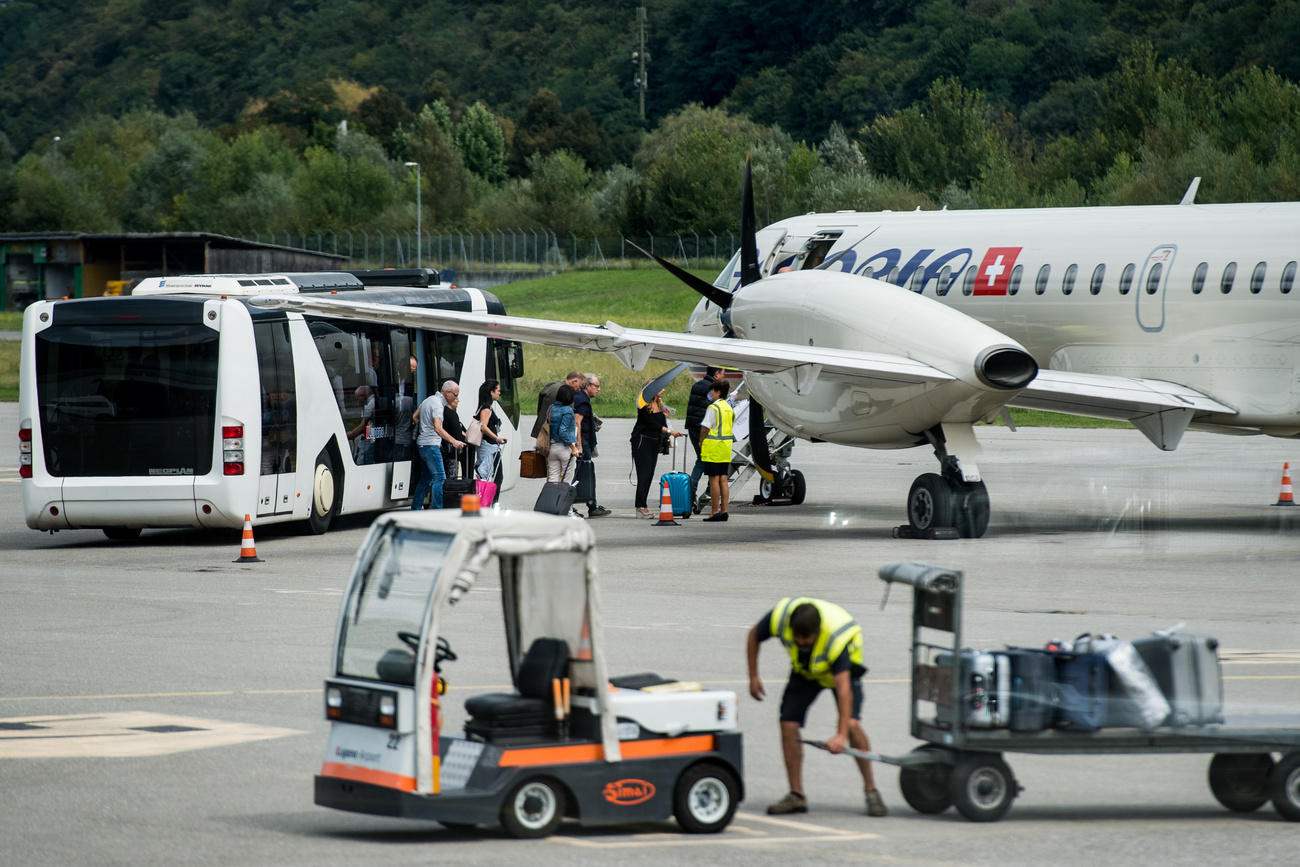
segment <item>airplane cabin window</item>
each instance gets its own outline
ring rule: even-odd
[[[886,281],[897,285],[900,269],[894,266],[887,274],[887,275],[881,278]]]
[[[922,268],[917,268],[908,282],[908,290],[919,294],[923,291],[925,282],[925,270]]]
[[[1266,272],[1266,263],[1261,260],[1255,267],[1252,273],[1250,287],[1251,294],[1259,294],[1263,288]]]
[[[1045,263],[1039,270],[1036,280],[1035,287],[1035,294],[1041,295],[1045,293],[1046,288],[1049,281],[1051,266]]]
[[[1226,294],[1231,292],[1235,276],[1237,266],[1235,262],[1230,262],[1225,268],[1221,280],[1221,293]]]
[[[1064,295],[1069,295],[1073,292],[1074,285],[1078,270],[1078,266],[1074,263],[1067,267],[1062,282],[1062,291]]]
[[[966,271],[962,287],[962,294],[968,296],[972,295],[976,277],[977,267],[972,265]]]
[[[1202,262],[1197,267],[1194,273],[1191,287],[1193,294],[1201,294],[1208,274],[1208,263]]]
[[[1104,280],[1106,266],[1102,264],[1097,265],[1092,274],[1090,284],[1090,293],[1095,296],[1100,294]]]
[[[1119,282],[1119,294],[1123,296],[1128,294],[1131,288],[1135,272],[1135,265],[1132,263],[1127,264],[1122,272]]]
[[[939,273],[935,291],[937,296],[943,296],[947,294],[953,277],[951,267],[945,266]]]
[[[1008,290],[1008,294],[1013,296],[1018,294],[1019,289],[1023,273],[1023,265],[1015,265],[1009,279]]]
[[[1145,290],[1148,295],[1153,295],[1157,293],[1160,287],[1163,269],[1163,263],[1157,262],[1152,264],[1146,280]]]
[[[861,272],[861,276],[865,277],[870,278],[874,276],[874,267],[865,267]]]
[[[1281,294],[1289,294],[1293,286],[1297,268],[1297,261],[1291,261],[1286,265],[1282,274],[1279,287]]]

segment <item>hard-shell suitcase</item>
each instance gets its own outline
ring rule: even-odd
[[[576,487],[575,500],[583,502],[591,502],[595,500],[595,479],[594,462],[589,458],[584,457],[578,459],[575,470],[574,483]]]
[[[692,513],[691,504],[690,475],[681,471],[673,471],[670,466],[670,471],[661,475],[660,486],[667,482],[669,489],[672,513],[676,518],[689,519]],[[672,450],[672,464],[676,463],[676,438]],[[686,461],[683,456],[683,466]]]
[[[962,649],[959,674],[965,726],[972,728],[1004,728],[1008,726],[1011,712],[1011,660],[1005,652]],[[953,714],[951,708],[941,703],[937,707],[938,722],[951,723]],[[935,657],[935,664],[942,667],[951,665],[951,654],[943,653]]]
[[[1051,725],[1056,706],[1055,663],[1050,653],[1040,649],[1008,647],[1006,652],[1010,661],[1011,683],[1009,728],[1015,731],[1033,732],[1045,729]]]
[[[564,516],[569,514],[573,506],[575,499],[576,488],[568,482],[562,481],[558,482],[549,482],[544,485],[535,503],[534,510],[542,512]]]
[[[1223,722],[1223,700],[1221,672],[1217,649],[1218,642],[1216,638],[1180,633],[1158,633],[1150,637],[1133,641],[1134,646],[1147,665],[1172,709],[1164,724],[1175,726],[1215,724]]]
[[[1055,728],[1077,731],[1095,731],[1104,724],[1108,694],[1108,665],[1104,656],[1096,653],[1078,652],[1056,652],[1052,654],[1056,665],[1057,703],[1053,724]]]

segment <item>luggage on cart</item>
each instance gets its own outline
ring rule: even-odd
[[[676,438],[674,438],[672,449],[672,459],[670,463],[670,471],[661,475],[660,486],[667,482],[671,501],[671,507],[674,517],[686,519],[690,517],[692,513],[691,502],[690,475],[682,471],[673,471],[671,465],[676,464]],[[685,458],[683,454],[683,471],[685,464]]]
[[[1010,661],[1011,686],[1009,728],[1014,731],[1040,731],[1051,726],[1056,709],[1056,666],[1051,652],[1040,649],[1008,647],[1006,653]]]
[[[1106,658],[1109,669],[1109,687],[1105,719],[1103,723],[1104,727],[1134,727],[1148,729],[1164,724],[1171,711],[1169,704],[1148,667],[1131,642],[1112,635],[1085,635],[1074,639],[1074,650],[1100,653]]]
[[[1158,633],[1150,637],[1133,641],[1134,647],[1145,662],[1172,708],[1164,724],[1173,726],[1214,724],[1223,722],[1223,696],[1220,664],[1217,651],[1218,643],[1216,638],[1180,633]]]
[[[981,651],[962,649],[959,679],[965,726],[973,728],[1006,728],[1009,724],[1012,704],[1011,697],[1011,662],[1007,653],[999,651]],[[937,703],[937,718],[939,722],[951,724],[953,719],[953,707],[943,703]],[[941,668],[952,666],[952,654],[943,653],[936,656],[935,664]]]
[[[1095,731],[1104,725],[1108,694],[1108,664],[1101,654],[1087,652],[1057,651],[1052,654],[1055,662],[1057,686],[1057,705],[1053,724],[1055,728],[1076,731]]]

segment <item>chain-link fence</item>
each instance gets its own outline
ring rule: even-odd
[[[689,268],[719,268],[730,258],[738,245],[738,235],[692,232],[653,236],[595,236],[561,235],[549,230],[508,229],[483,232],[477,231],[430,234],[379,232],[334,232],[266,234],[251,232],[244,234],[244,240],[348,256],[351,267],[436,267],[444,270],[499,274],[517,271],[529,274],[554,273],[569,269],[636,268],[647,261],[637,247]]]

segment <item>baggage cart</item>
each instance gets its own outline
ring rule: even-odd
[[[1003,817],[1021,790],[1003,753],[1051,754],[1212,753],[1208,774],[1211,793],[1228,809],[1245,814],[1271,801],[1278,813],[1289,821],[1300,821],[1300,726],[1279,726],[1267,719],[1229,718],[1227,724],[1164,726],[1148,729],[1127,727],[1090,730],[1047,728],[1037,731],[974,727],[972,708],[989,697],[970,695],[961,677],[953,677],[954,666],[935,664],[940,655],[955,660],[962,650],[962,573],[954,569],[904,561],[883,566],[878,575],[888,588],[898,582],[912,587],[910,734],[925,743],[901,758],[877,757],[900,767],[899,782],[905,801],[920,813],[938,814],[953,806],[969,821],[994,821]]]

